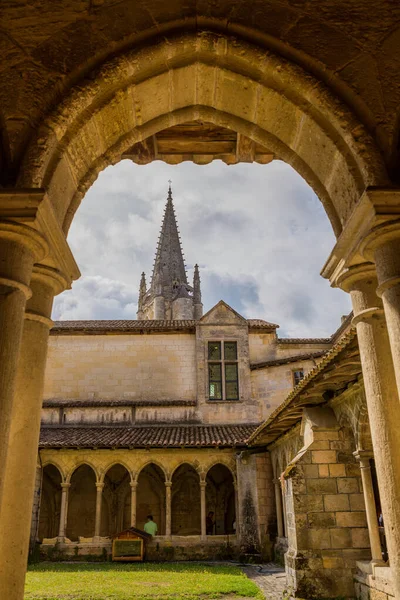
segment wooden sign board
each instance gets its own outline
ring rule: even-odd
[[[135,528],[131,528],[113,536],[112,553],[112,561],[124,561],[128,562],[135,561],[143,561],[144,555],[144,545],[146,539],[151,539],[150,535]]]

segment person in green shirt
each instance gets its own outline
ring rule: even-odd
[[[147,516],[147,521],[144,526],[144,531],[149,534],[153,536],[157,534],[158,528],[157,524],[154,522],[152,514]]]

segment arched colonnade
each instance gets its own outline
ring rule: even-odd
[[[136,474],[120,463],[116,463],[102,471],[92,464],[85,462],[75,466],[72,471],[64,474],[56,464],[48,462],[43,467],[38,540],[58,537],[58,541],[95,541],[103,537],[109,537],[131,526],[142,529],[150,513],[158,526],[158,535],[164,536],[179,535],[197,535],[205,538],[207,534],[225,535],[236,533],[237,484],[235,476],[229,467],[222,463],[214,463],[204,472],[187,462],[181,463],[170,473],[156,462],[147,463]],[[206,515],[213,512],[213,531],[206,531]]]

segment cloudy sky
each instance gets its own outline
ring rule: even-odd
[[[277,160],[268,165],[246,164],[227,166],[219,161],[202,167],[188,162],[174,167],[158,161],[146,166],[137,166],[127,159],[106,169],[88,192],[75,216],[68,239],[83,277],[56,299],[52,317],[57,320],[80,319],[135,319],[136,315],[140,273],[144,270],[149,281],[167,194],[168,180],[172,179],[173,197],[190,281],[193,276],[193,264],[199,263],[205,312],[222,298],[246,318],[262,318],[280,325],[279,336],[297,337],[330,335],[339,325],[341,315],[350,312],[350,300],[344,292],[332,289],[319,273],[334,244],[334,238],[331,227],[320,202],[311,189],[291,167]]]

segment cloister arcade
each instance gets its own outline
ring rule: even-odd
[[[338,239],[322,275],[351,294],[358,337],[373,446],[396,598],[400,598],[400,350],[399,93],[399,11],[390,1],[339,1],[296,3],[269,2],[207,3],[174,1],[170,6],[148,1],[146,10],[127,1],[119,3],[95,2],[82,9],[82,3],[45,4],[41,12],[35,3],[7,2],[2,10],[6,49],[1,71],[0,317],[0,596],[12,600],[22,600],[27,557],[48,334],[53,298],[80,276],[66,240],[67,229],[83,196],[101,170],[156,134],[191,121],[214,124],[238,133],[236,161],[254,161],[254,142],[291,165],[308,181],[321,200]],[[96,514],[101,487],[117,485],[120,473],[114,471],[107,482],[96,476]],[[79,483],[79,472],[68,481],[63,474],[62,498]],[[206,508],[204,487],[200,484],[201,528]],[[48,468],[46,485],[59,485],[58,475]],[[192,153],[190,158],[202,163],[214,157]],[[165,486],[166,505],[171,494]]]
[[[122,464],[116,463],[102,472],[99,465],[84,463],[75,466],[65,474],[55,464],[48,462],[43,469],[38,532],[38,539],[46,544],[57,540],[64,543],[83,541],[90,542],[107,538],[131,526],[142,529],[150,513],[158,526],[158,536],[206,536],[206,514],[213,511],[215,524],[213,535],[235,535],[237,497],[234,477],[230,469],[222,463],[213,464],[207,471],[200,471],[187,462],[179,465],[167,476],[168,470],[155,463],[147,463],[135,474]]]

